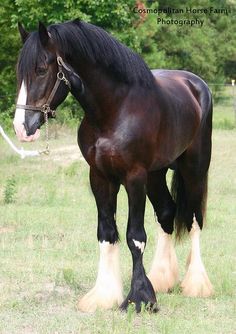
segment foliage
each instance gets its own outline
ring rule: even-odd
[[[225,73],[226,64],[236,58],[236,41],[234,37],[236,29],[235,11],[231,1],[225,0],[203,0],[199,1],[193,0],[184,0],[182,1],[176,0],[171,2],[171,8],[182,8],[209,9],[210,7],[219,8],[231,8],[232,12],[230,15],[218,14],[199,15],[187,14],[178,15],[176,14],[161,14],[166,19],[191,19],[196,18],[205,20],[203,26],[183,27],[176,25],[160,25],[160,28],[156,35],[156,38],[165,54],[166,66],[170,68],[186,69],[198,74],[204,78],[208,82],[221,83],[236,76],[236,72],[232,73]],[[166,1],[162,0],[158,2],[160,8],[167,8]]]
[[[78,282],[78,278],[74,271],[70,268],[64,268],[63,271],[63,277],[66,284],[72,289],[77,291],[79,288]]]
[[[4,191],[4,203],[6,204],[10,204],[15,202],[16,190],[16,180],[14,176],[12,176],[6,180],[6,183]]]
[[[117,0],[53,0],[46,2],[42,0],[2,0],[0,10],[0,25],[1,29],[0,40],[1,49],[0,58],[0,108],[1,120],[12,118],[16,89],[15,67],[19,50],[21,46],[19,35],[17,31],[17,21],[23,22],[26,28],[30,31],[37,29],[37,23],[40,19],[47,25],[72,19],[77,17],[100,26],[107,30],[125,44],[141,54],[151,68],[164,68],[185,69],[196,73],[204,78],[207,82],[222,83],[236,77],[236,41],[235,37],[236,25],[234,0],[173,0],[169,2],[162,0],[157,1]],[[183,8],[187,7],[198,8],[208,8],[212,6],[216,8],[226,8],[231,9],[231,15],[201,15],[205,22],[202,27],[193,27],[173,25],[163,25],[157,24],[157,14],[147,14],[135,13],[133,9],[138,3],[150,9],[167,8]],[[73,117],[81,119],[83,112],[77,103],[70,99],[63,104],[63,111],[59,122],[66,122]],[[181,17],[175,14],[160,14],[163,19],[192,18],[193,15],[184,13]]]

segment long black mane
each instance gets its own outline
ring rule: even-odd
[[[20,86],[22,81],[24,80],[27,85],[30,85],[32,78],[34,72],[37,67],[37,63],[45,60],[45,54],[42,47],[39,37],[39,33],[37,31],[31,33],[25,42],[21,51],[19,55],[17,67],[18,88],[18,90]]]
[[[76,20],[49,26],[48,29],[61,54],[67,59],[87,60],[94,64],[100,66],[116,80],[122,82],[129,84],[139,84],[146,87],[153,87],[154,78],[149,68],[139,55],[121,43],[101,28],[77,19]],[[30,35],[25,44],[20,55],[18,66],[19,80],[21,81],[25,76],[28,82],[31,71],[36,67],[38,59],[42,60],[44,56],[40,42],[38,32],[35,32]]]

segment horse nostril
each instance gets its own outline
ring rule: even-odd
[[[24,124],[27,136],[34,135],[37,129],[40,129],[40,123],[41,122],[37,121],[35,122],[30,126],[29,126],[26,121]]]
[[[40,129],[40,126],[44,123],[42,122],[43,118],[43,114],[40,112],[27,111],[26,114],[25,120],[24,124],[27,136],[34,135],[37,129]]]

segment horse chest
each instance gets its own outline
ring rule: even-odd
[[[94,149],[94,160],[97,168],[103,172],[116,172],[120,170],[121,160],[121,155],[118,151],[118,149],[114,141],[108,138],[100,138],[95,142]]]

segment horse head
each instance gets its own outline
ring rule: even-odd
[[[82,83],[78,75],[73,70],[70,65],[66,64],[60,55],[62,51],[57,48],[55,41],[45,26],[40,21],[38,31],[29,34],[20,23],[19,30],[23,44],[20,54],[17,67],[18,89],[18,95],[15,115],[13,123],[18,139],[22,141],[32,141],[38,139],[40,133],[39,129],[48,117],[53,117],[56,109],[64,100],[67,96],[70,89],[81,88]]]

